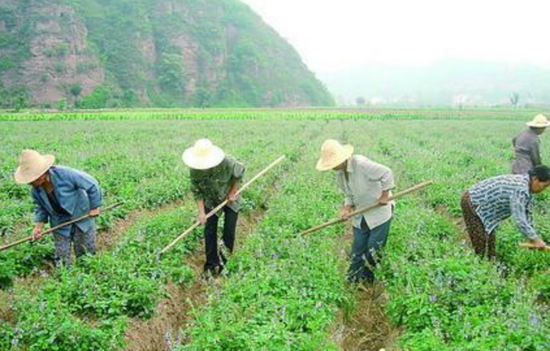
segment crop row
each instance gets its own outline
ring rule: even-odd
[[[309,237],[301,237],[297,235],[300,231],[334,217],[340,198],[330,174],[319,174],[313,167],[321,139],[315,138],[301,162],[296,165],[296,170],[280,186],[261,225],[248,238],[244,247],[233,257],[228,267],[228,277],[222,290],[214,292],[209,298],[208,304],[197,308],[196,318],[190,328],[182,331],[184,344],[177,346],[176,350],[335,350],[336,346],[330,340],[328,332],[338,310],[351,304],[350,295],[346,288],[344,276],[345,264],[334,252],[344,227],[337,226]]]
[[[472,125],[447,122],[437,128],[432,123],[430,133],[421,133],[429,127],[424,123],[407,123],[400,128],[390,129],[381,124],[370,124],[371,130],[377,139],[358,143],[359,149],[367,150],[373,158],[393,167],[400,183],[414,184],[427,179],[436,179],[436,184],[419,195],[399,201],[387,248],[382,271],[390,299],[387,305],[388,315],[395,326],[405,327],[398,344],[405,350],[501,350],[541,350],[550,347],[550,324],[547,318],[547,307],[538,302],[537,293],[530,285],[526,285],[520,274],[506,276],[502,266],[475,257],[472,249],[458,244],[463,236],[448,216],[460,214],[458,203],[461,193],[477,180],[506,172],[508,160],[504,156],[510,149],[502,150],[507,141],[490,140],[478,123],[475,132]],[[544,252],[521,252],[517,249],[518,235],[510,242],[511,229],[508,223],[498,234],[498,243],[504,242],[519,255],[543,258]],[[510,124],[497,132],[504,140]],[[518,269],[523,261],[505,261]],[[500,126],[493,126],[492,133]]]
[[[0,201],[0,229],[4,234],[2,243],[10,242],[30,233],[33,204],[27,187],[16,185],[12,178],[12,173],[16,166],[17,155],[23,148],[30,147],[45,152],[55,152],[59,163],[84,170],[97,177],[104,190],[107,203],[125,200],[123,208],[99,217],[99,224],[102,229],[113,225],[115,219],[125,216],[128,212],[137,208],[153,208],[183,198],[189,190],[188,170],[181,161],[181,152],[198,138],[208,136],[231,154],[246,162],[253,167],[269,163],[269,156],[286,153],[301,142],[294,137],[298,131],[279,124],[258,123],[252,129],[241,122],[218,124],[188,121],[117,122],[100,122],[91,123],[85,122],[77,123],[57,122],[7,123],[8,138],[0,149],[0,157],[10,161],[1,164]],[[14,277],[28,275],[53,258],[53,244],[50,237],[31,245],[22,245],[0,253],[0,289],[10,285]],[[296,142],[287,144],[271,132],[273,127],[288,130],[287,136]],[[240,138],[241,133],[246,133],[247,138]],[[14,230],[14,228],[27,228],[24,230]]]
[[[124,234],[124,240],[111,252],[87,258],[69,270],[63,269],[45,282],[37,292],[16,291],[14,307],[17,322],[4,330],[3,340],[0,345],[16,345],[6,350],[51,350],[52,341],[59,350],[71,350],[76,343],[80,350],[118,350],[124,343],[123,333],[127,326],[127,317],[138,317],[146,319],[154,315],[158,303],[165,294],[164,286],[169,282],[180,284],[189,283],[194,277],[193,271],[184,262],[185,256],[195,248],[201,236],[200,230],[195,231],[192,237],[184,240],[168,253],[160,257],[159,250],[166,245],[194,220],[195,205],[190,203],[184,207],[150,218],[146,218]],[[266,206],[265,191],[260,191],[273,181],[273,176],[265,181],[258,191],[246,193],[248,207]]]
[[[422,125],[409,125],[394,141],[390,148],[395,151],[390,157],[398,160],[409,178],[415,182],[430,178],[437,182],[425,195],[426,201],[430,206],[440,209],[456,219],[462,218],[459,203],[462,193],[478,181],[497,175],[509,173],[512,154],[510,138],[523,126],[514,123],[502,122],[496,125],[486,122],[471,124],[451,122],[443,125],[429,134],[421,134]],[[518,231],[510,219],[497,230],[497,260],[505,265],[505,269],[512,272],[516,277],[528,277],[533,276],[542,295],[548,300],[550,287],[546,278],[550,255],[544,252],[523,249],[518,246],[519,242],[526,240]],[[550,198],[546,192],[536,196],[539,205],[533,218],[538,232],[546,241],[550,240],[550,227],[547,222],[547,214]],[[543,149],[550,147],[550,142],[542,136]],[[383,136],[385,140],[393,138],[390,136]],[[445,139],[445,143],[440,142]]]
[[[196,209],[193,201],[188,201],[184,208],[169,211],[151,218],[146,218],[124,233],[122,241],[113,251],[87,258],[71,269],[58,271],[56,275],[46,280],[43,285],[31,293],[19,289],[14,292],[15,298],[13,305],[15,320],[9,325],[3,326],[0,346],[14,345],[6,350],[52,350],[52,343],[60,350],[72,350],[75,344],[82,350],[118,350],[124,343],[123,336],[129,317],[149,318],[154,315],[157,305],[166,292],[164,287],[167,283],[186,284],[194,278],[190,268],[182,262],[190,251],[194,249],[201,236],[200,230],[160,258],[159,251],[194,221]],[[291,161],[296,161],[299,156],[300,143],[287,143],[283,145],[274,145],[252,153],[247,160],[249,174],[256,172],[268,163],[273,153],[272,147],[286,153]],[[281,174],[281,169],[276,169],[245,192],[243,209],[244,213],[253,208],[265,207],[270,184]]]
[[[537,110],[509,110],[505,109],[487,110],[476,109],[470,110],[460,110],[438,109],[426,110],[414,109],[410,110],[404,109],[326,109],[319,108],[315,109],[192,109],[184,110],[172,109],[118,110],[63,112],[48,112],[0,113],[0,121],[62,121],[85,120],[137,120],[141,121],[160,120],[205,120],[212,119],[219,120],[234,119],[255,120],[262,119],[293,120],[328,120],[351,119],[380,120],[415,120],[419,119],[446,120],[528,120],[541,111]]]
[[[194,248],[198,241],[196,236],[178,245],[170,255],[161,259],[158,254],[159,249],[173,238],[185,227],[191,224],[191,207],[187,206],[152,218],[147,218],[125,232],[125,239],[114,251],[100,255],[87,258],[71,269],[61,269],[55,275],[44,282],[42,287],[34,291],[17,290],[13,307],[15,314],[15,320],[10,326],[6,323],[3,327],[0,348],[4,350],[54,350],[73,350],[76,344],[79,350],[118,350],[123,344],[123,332],[127,325],[127,317],[139,316],[145,318],[151,316],[164,293],[162,286],[169,281],[180,284],[185,284],[193,278],[193,270],[184,264],[183,257]]]
[[[390,298],[387,307],[388,314],[394,325],[406,328],[399,341],[400,345],[405,350],[545,350],[550,347],[550,324],[547,318],[548,308],[537,303],[536,294],[519,279],[503,277],[498,267],[492,262],[481,260],[473,254],[472,250],[457,244],[457,233],[446,218],[423,206],[421,202],[414,199],[401,201],[386,252],[383,274],[386,281],[386,290]]]
[[[129,135],[121,143],[104,146],[125,155],[132,147],[142,151],[121,163],[139,174],[141,165],[147,168],[151,155],[146,150],[158,148],[168,174],[177,174],[168,181],[156,183],[158,173],[152,173],[128,191],[144,186],[143,195],[151,194],[147,187],[172,194],[170,187],[184,187],[187,171],[180,169],[179,152],[193,139],[207,134],[227,136],[220,144],[245,161],[253,159],[247,173],[283,153],[290,154],[290,167],[296,168],[287,178],[279,180],[276,197],[270,201],[266,218],[230,263],[228,279],[223,290],[212,295],[207,306],[198,308],[196,320],[190,329],[182,331],[186,343],[178,347],[182,350],[300,350],[336,349],[327,334],[339,308],[347,309],[352,302],[344,281],[345,263],[333,253],[343,227],[331,228],[304,239],[296,236],[299,231],[332,217],[341,201],[331,174],[318,174],[313,167],[323,135],[353,142],[357,151],[393,168],[399,188],[433,178],[437,183],[421,194],[399,201],[381,273],[390,297],[387,310],[392,322],[405,330],[398,342],[406,350],[549,349],[550,322],[546,305],[550,294],[550,281],[545,273],[550,259],[547,254],[518,248],[519,234],[508,222],[497,234],[499,266],[474,257],[471,249],[459,244],[462,235],[451,221],[460,218],[459,200],[462,192],[479,180],[508,171],[511,155],[510,138],[524,127],[511,114],[502,121],[463,121],[430,119],[377,121],[339,117],[336,121],[280,121],[273,120],[187,121],[94,122],[93,126],[84,121],[74,127],[62,122],[51,122],[77,139],[93,141],[87,150],[102,160],[100,132]],[[162,286],[169,280],[184,282],[190,278],[188,269],[180,263],[183,250],[159,265],[153,247],[159,248],[171,237],[187,225],[193,209],[190,204],[183,213],[176,211],[143,222],[129,231],[117,250],[91,259],[73,271],[62,271],[36,292],[17,291],[17,321],[1,329],[0,349],[18,350],[35,343],[34,350],[45,350],[54,341],[65,351],[69,342],[82,344],[81,350],[111,350],[119,347],[127,316],[149,317],[162,294]],[[17,122],[5,124],[23,140],[10,152],[0,149],[4,157],[26,145],[33,147],[29,133],[19,131],[18,123],[36,131],[50,124]],[[260,206],[262,197],[276,176],[246,195],[248,208]],[[99,166],[102,183],[117,182],[117,173],[108,173],[110,162]],[[538,231],[550,240],[544,212],[536,213]],[[24,195],[12,195],[20,189],[2,188],[0,195],[9,201]],[[75,155],[67,163],[78,165],[91,157]],[[142,237],[160,240],[150,247],[144,244]],[[314,113],[299,111],[295,115],[315,119]],[[544,208],[549,203],[545,195],[539,199]],[[543,150],[550,147],[543,134]],[[34,246],[33,252],[51,252]],[[25,262],[22,257],[4,262]],[[58,139],[58,148],[68,147]]]

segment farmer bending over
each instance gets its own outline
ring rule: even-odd
[[[223,209],[224,214],[223,243],[231,254],[234,248],[236,226],[240,204],[240,197],[236,195],[245,171],[245,166],[232,157],[226,156],[222,149],[214,145],[207,139],[199,139],[194,146],[185,150],[182,157],[184,162],[190,169],[191,189],[198,206],[198,219],[204,226],[206,262],[204,268],[204,274],[219,275],[226,263],[227,259],[222,252],[218,252],[217,234],[218,220],[218,215],[214,215],[207,219],[205,215],[227,199],[228,203]]]
[[[379,203],[380,206],[368,212],[354,216],[353,221],[353,232],[354,236],[351,255],[351,263],[348,273],[348,281],[353,282],[365,281],[370,284],[374,282],[374,274],[372,270],[376,265],[378,260],[377,255],[386,244],[392,218],[394,203],[389,200],[394,183],[392,171],[387,167],[372,161],[364,156],[353,154],[354,148],[350,145],[341,145],[338,141],[329,139],[324,142],[321,149],[321,156],[316,167],[319,171],[333,170],[337,172],[337,178],[339,187],[345,195],[345,203],[340,215],[347,220],[354,208],[360,208]]]
[[[537,234],[532,223],[532,212],[535,202],[532,194],[540,193],[550,185],[550,168],[542,164],[531,169],[528,173],[519,175],[504,175],[491,178],[482,181],[473,186],[463,194],[461,204],[464,220],[476,254],[493,259],[495,255],[495,230],[507,217],[512,217],[518,229],[538,248],[545,248],[545,243]]]
[[[33,230],[34,240],[41,238],[44,225],[49,221],[52,227],[88,214],[92,217],[99,216],[102,201],[101,188],[96,180],[86,173],[62,166],[54,166],[55,157],[51,155],[42,155],[33,150],[24,150],[19,157],[19,166],[14,175],[15,181],[20,184],[32,184],[31,194],[35,205],[35,218],[36,225]],[[57,264],[71,265],[71,244],[74,244],[74,251],[77,258],[85,254],[96,254],[96,232],[95,221],[90,217],[77,223],[60,228],[53,233],[55,245],[55,259]]]

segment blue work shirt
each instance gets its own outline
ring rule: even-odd
[[[34,218],[35,222],[49,222],[52,227],[67,221],[81,217],[89,213],[90,210],[102,206],[102,198],[101,189],[96,179],[86,173],[63,166],[52,166],[49,171],[50,180],[53,185],[53,190],[60,206],[66,211],[66,214],[59,214],[53,208],[43,187],[32,188],[31,193],[36,206]],[[95,227],[95,223],[92,218],[88,218],[75,224],[81,231],[86,232]],[[66,226],[54,232],[69,238],[72,226]]]

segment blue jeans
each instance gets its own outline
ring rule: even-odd
[[[372,270],[377,264],[379,260],[379,252],[386,244],[392,218],[371,230],[363,218],[361,222],[361,228],[353,227],[354,238],[351,253],[351,264],[348,273],[348,280],[351,282],[365,281],[369,283],[374,282],[374,274]]]

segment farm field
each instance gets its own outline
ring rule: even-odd
[[[0,244],[8,243],[31,233],[32,205],[28,188],[16,185],[12,177],[20,151],[26,147],[57,155],[57,163],[84,170],[97,178],[104,189],[107,205],[124,200],[124,206],[99,218],[99,253],[68,270],[52,269],[53,243],[50,238],[0,252],[0,350],[180,350],[391,350],[550,350],[550,269],[550,254],[518,248],[522,237],[508,221],[497,233],[497,264],[475,258],[461,222],[460,199],[462,192],[481,179],[509,172],[512,155],[511,140],[538,111],[521,110],[463,111],[439,110],[149,110],[70,113],[25,113],[0,115]],[[383,264],[377,272],[380,282],[365,292],[349,287],[344,281],[350,242],[350,226],[338,225],[303,238],[296,233],[335,217],[344,197],[337,190],[334,174],[317,172],[314,167],[322,142],[329,137],[354,144],[356,152],[392,168],[398,191],[426,180],[434,180],[433,186],[398,201]],[[224,277],[205,284],[199,276],[202,228],[160,258],[159,251],[195,221],[196,208],[189,190],[188,171],[180,159],[184,149],[205,136],[247,165],[246,180],[284,153],[288,159],[244,192],[243,216],[238,231],[238,244]],[[545,192],[539,196],[535,225],[545,240],[550,242],[549,197]],[[541,136],[543,161],[549,157],[550,135]]]

